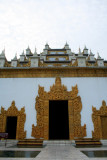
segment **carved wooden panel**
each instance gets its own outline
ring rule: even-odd
[[[102,139],[107,139],[107,116],[101,116],[101,120],[102,130]]]
[[[102,105],[98,111],[95,107],[92,106],[92,112],[93,110],[92,117],[92,118],[94,126],[94,131],[92,131],[92,137],[96,139],[104,139],[102,132],[103,132],[103,128],[101,120],[101,117],[104,117],[102,116],[107,117],[107,108],[106,103],[103,99],[102,104]]]
[[[69,139],[73,139],[76,137],[82,137],[86,136],[86,125],[82,126],[81,125],[81,114],[80,114],[82,107],[81,99],[79,95],[78,97],[78,90],[77,85],[73,87],[72,86],[72,91],[67,91],[67,87],[61,84],[61,78],[57,77],[55,81],[55,85],[54,83],[53,86],[50,87],[50,91],[48,92],[45,91],[44,88],[39,86],[38,95],[36,98],[36,102],[35,106],[37,113],[37,126],[32,125],[32,136],[36,138],[43,138],[47,140],[49,139],[49,100],[68,100],[68,105],[69,123]],[[60,114],[59,117],[60,119]]]
[[[12,101],[11,106],[7,109],[9,110],[5,110],[2,106],[1,108],[0,119],[0,132],[5,132],[6,128],[6,122],[7,116],[17,116],[17,126],[16,135],[16,139],[22,139],[26,138],[26,131],[24,131],[24,126],[26,118],[25,109],[24,107],[20,109],[22,110],[18,111],[17,107],[15,105],[15,101]]]

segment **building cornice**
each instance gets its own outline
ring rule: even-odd
[[[49,67],[48,68],[46,67],[41,68],[43,67],[32,68],[30,67],[22,68],[18,67],[16,68],[1,68],[0,71],[0,78],[28,78],[41,77],[39,78],[46,77],[58,77],[56,76],[65,77],[107,77],[107,67],[51,67],[53,68]]]

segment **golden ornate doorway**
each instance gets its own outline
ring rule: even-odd
[[[6,110],[2,107],[1,106],[0,121],[0,132],[6,132],[6,127],[7,123],[6,125],[7,119],[9,117],[15,117],[13,116],[17,117],[17,121],[16,134],[16,139],[22,139],[26,138],[26,131],[24,131],[24,126],[26,118],[25,109],[24,107],[19,111],[15,105],[15,101],[12,101],[11,106]]]
[[[36,102],[35,106],[37,113],[37,126],[32,125],[32,136],[36,138],[43,138],[46,140],[50,139],[49,138],[49,100],[67,100],[68,102],[68,108],[69,126],[69,139],[71,140],[78,137],[85,137],[86,135],[86,127],[85,123],[84,126],[81,126],[81,114],[80,114],[82,107],[81,99],[79,95],[78,97],[78,90],[77,85],[73,87],[72,86],[72,91],[67,91],[67,87],[61,84],[61,78],[59,77],[57,77],[55,81],[55,85],[54,83],[52,87],[51,86],[49,92],[44,91],[44,87],[39,86],[38,95],[36,98]],[[60,119],[60,114],[59,117]]]
[[[95,139],[107,139],[107,106],[105,101],[103,99],[102,104],[102,105],[98,111],[96,108],[97,107],[92,107],[92,111],[93,111],[92,115],[92,119],[94,126],[94,131],[92,131],[92,137]]]

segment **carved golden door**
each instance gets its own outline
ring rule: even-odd
[[[32,136],[36,138],[43,138],[46,140],[50,139],[49,138],[49,100],[68,100],[68,104],[69,128],[69,139],[71,140],[78,137],[82,137],[86,136],[86,127],[85,123],[84,126],[81,126],[81,117],[80,113],[82,108],[82,105],[80,96],[76,95],[78,94],[78,90],[77,85],[74,87],[72,87],[72,91],[67,91],[67,87],[61,84],[61,80],[58,76],[55,81],[55,85],[54,83],[52,87],[51,86],[49,92],[44,91],[44,87],[40,87],[39,85],[38,95],[39,94],[36,98],[36,102],[35,106],[37,113],[37,126],[32,125]],[[60,118],[60,115],[59,116]]]

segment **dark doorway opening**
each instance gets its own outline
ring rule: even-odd
[[[68,109],[68,101],[66,100],[59,101],[61,100],[55,101],[57,100],[53,101],[50,100],[49,103],[49,139],[61,139],[59,140],[63,139],[61,140],[65,139],[69,139],[69,124]]]
[[[8,134],[8,139],[16,139],[16,135],[17,123],[17,116],[8,116],[7,118],[6,127],[6,131]]]

